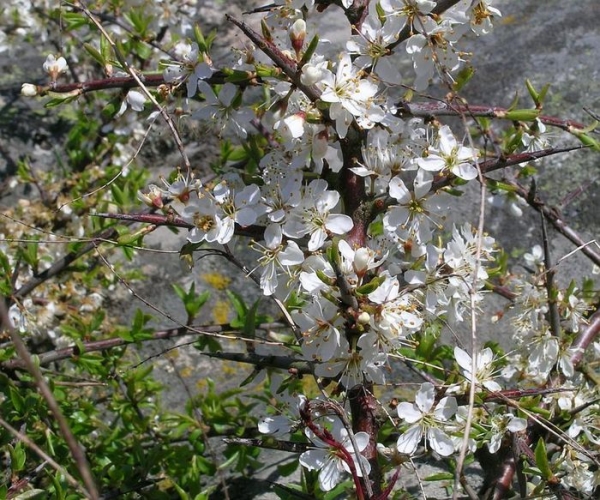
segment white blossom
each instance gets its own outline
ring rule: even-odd
[[[410,425],[399,437],[396,445],[399,453],[407,455],[414,455],[423,436],[432,450],[442,456],[450,456],[454,451],[454,444],[451,438],[446,434],[445,429],[449,421],[455,414],[458,408],[455,397],[444,397],[435,405],[435,389],[432,383],[427,382],[422,384],[415,398],[415,403],[402,402],[398,406],[397,411],[400,418]]]

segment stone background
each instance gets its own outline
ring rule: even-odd
[[[538,87],[551,83],[546,113],[587,122],[591,121],[582,108],[600,113],[600,3],[595,0],[497,0],[494,4],[504,13],[491,36],[471,40],[477,73],[463,93],[471,104],[508,105],[516,92],[522,97],[522,107],[530,106],[524,82],[527,77]],[[32,75],[41,77],[42,53],[50,50],[31,44],[11,53],[0,54],[0,210],[22,196],[31,196],[31,190],[10,192],[5,181],[14,171],[18,160],[26,155],[36,168],[53,168],[56,151],[64,134],[52,111],[46,112],[38,101],[19,98],[21,82],[33,80]],[[258,293],[253,284],[240,272],[228,269],[221,261],[209,258],[201,260],[192,272],[181,266],[176,256],[148,253],[143,256],[142,272],[149,278],[133,285],[137,293],[179,317],[184,318],[178,299],[167,284],[174,281],[186,288],[193,281],[199,289],[212,289],[213,296],[205,322],[213,321],[216,315],[228,315],[223,285],[239,290],[251,303]],[[583,193],[561,210],[586,241],[598,238],[600,222],[598,179],[600,172],[598,156],[587,152],[577,152],[540,161],[538,192],[549,201],[557,203],[578,186],[588,186]],[[182,383],[193,393],[205,390],[207,377],[215,378],[220,388],[235,387],[250,373],[251,368],[214,361],[199,355],[191,346],[182,348],[151,360],[167,389],[162,400],[166,408],[182,407],[187,398]],[[501,210],[492,209],[487,212],[487,230],[498,238],[503,246],[517,255],[542,241],[539,217],[531,213],[517,220]],[[219,41],[216,61],[230,57],[229,48],[243,39],[223,21],[225,8],[239,17],[242,10],[260,2],[199,2],[198,18],[204,26],[217,26],[226,36]],[[289,459],[286,454],[263,451],[262,458],[268,465],[249,479],[231,478],[231,493],[235,499],[275,499],[269,491],[270,481],[277,480],[276,464]],[[216,137],[204,137],[188,146],[193,165],[206,166],[217,143]],[[477,194],[474,188],[453,206],[452,215],[458,220],[477,220]],[[176,237],[168,230],[159,230],[146,239],[146,243],[154,248],[177,250],[186,235]],[[567,259],[560,267],[562,280],[589,274],[590,264],[578,254]],[[140,304],[125,289],[112,298],[113,311],[126,321]],[[343,29],[338,9],[330,8],[320,22],[334,45]],[[482,341],[490,337],[508,346],[511,341],[509,324],[505,322],[480,327]],[[550,228],[554,261],[572,251],[572,246]],[[166,151],[160,162],[166,172],[178,164],[177,151]],[[157,342],[147,347],[142,356],[159,355],[174,342]],[[418,495],[414,474],[407,468],[401,475],[412,492]],[[428,498],[445,498],[444,489],[427,490]],[[172,326],[163,318],[156,318],[156,327]],[[156,178],[160,172],[147,155],[148,167],[154,169]],[[502,303],[490,306],[490,314],[502,307]]]

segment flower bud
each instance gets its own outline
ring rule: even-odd
[[[372,260],[371,252],[366,248],[358,248],[355,253],[353,265],[354,269],[357,274],[362,275],[368,270],[369,265]]]
[[[363,311],[358,315],[357,319],[357,323],[360,324],[364,325],[369,323],[371,318],[369,313],[365,311]]]
[[[51,81],[55,82],[59,75],[67,70],[67,63],[64,57],[55,58],[54,54],[49,54],[46,59],[43,65],[44,71],[49,74]]]
[[[289,140],[301,137],[304,133],[305,118],[306,114],[303,112],[299,112],[282,119],[275,123],[274,129],[279,131],[284,139]]]
[[[162,201],[163,194],[162,190],[152,183],[149,187],[149,192],[146,194],[140,190],[137,194],[138,199],[144,203],[148,206],[154,208],[159,208],[159,209],[163,207],[163,199]]]
[[[289,32],[289,36],[294,50],[298,59],[300,58],[300,53],[302,49],[306,35],[306,22],[302,19],[297,19],[290,28]]]
[[[38,95],[38,88],[35,84],[24,83],[22,86],[21,91],[21,95],[27,97],[33,97]]]
[[[321,80],[323,75],[323,71],[315,65],[307,64],[302,67],[302,70],[300,78],[301,82],[305,85],[310,86],[315,84]]]

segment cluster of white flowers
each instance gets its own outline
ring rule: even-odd
[[[448,126],[435,127],[417,119],[401,120],[387,95],[402,81],[388,46],[396,44],[401,27],[409,25],[414,29],[405,46],[405,53],[412,58],[416,74],[415,87],[422,90],[439,70],[444,77],[459,67],[460,59],[455,43],[470,27],[480,34],[489,28],[490,17],[500,12],[467,2],[460,2],[441,19],[429,16],[435,2],[423,1],[373,3],[359,33],[352,36],[337,59],[319,53],[319,46],[301,68],[301,82],[318,93],[318,102],[311,102],[302,90],[278,79],[268,83],[276,104],[261,120],[272,125],[277,144],[260,161],[261,184],[245,184],[239,174],[227,175],[217,186],[204,186],[191,179],[180,179],[176,188],[161,189],[154,186],[140,197],[152,206],[161,206],[165,196],[183,203],[180,215],[193,226],[188,239],[193,243],[228,244],[238,227],[262,231],[251,247],[259,253],[260,285],[264,293],[285,300],[296,291],[305,304],[291,314],[302,335],[301,356],[314,364],[317,376],[337,379],[345,390],[364,382],[385,383],[389,358],[431,319],[442,317],[461,321],[474,292],[476,298],[488,275],[481,264],[492,260],[493,239],[476,234],[469,224],[447,228],[445,193],[432,191],[434,176],[446,175],[469,181],[477,176],[478,151],[463,145]],[[437,401],[433,384],[424,383],[416,394],[415,403],[400,403],[397,415],[407,424],[396,445],[397,453],[413,455],[422,441],[440,455],[447,456],[459,449],[465,411],[452,395]],[[219,130],[228,129],[243,139],[248,135],[254,114],[242,106],[243,95],[231,82],[214,91],[205,81],[213,72],[195,46],[181,46],[182,55],[165,70],[166,80],[187,86],[188,99],[199,91],[205,99],[200,108],[192,110],[192,118],[213,121]],[[371,208],[361,239],[350,236],[360,222],[346,212],[344,193],[322,178],[310,180],[310,173],[322,174],[325,167],[334,174],[341,172],[345,159],[342,144],[352,126],[368,133],[364,148],[348,167],[364,185]],[[302,45],[310,36],[297,2],[284,2],[286,9],[269,13],[265,22],[272,31],[271,38],[293,62],[303,58]],[[319,470],[320,486],[328,492],[349,469],[338,449],[332,449],[307,428],[306,435],[316,448],[303,454],[300,460],[305,467]],[[489,348],[478,354],[476,375],[471,374],[471,357],[460,348],[454,353],[466,379],[451,392],[463,395],[471,382],[482,390],[499,391]],[[506,413],[483,412],[478,429],[489,428],[490,450],[496,452],[503,434],[524,429],[524,421]],[[356,460],[370,438],[362,432],[354,436],[357,449],[353,449],[346,429],[335,419],[330,436]],[[280,415],[263,418],[258,428],[277,437],[302,425],[296,414],[292,420]]]
[[[304,51],[311,36],[300,7],[313,7],[312,2],[280,2],[284,8],[271,10],[265,20],[271,42],[294,64],[301,62],[299,81],[318,97],[310,99],[302,89],[280,79],[264,79],[274,103],[261,117],[262,124],[271,124],[275,142],[259,163],[261,183],[247,184],[239,173],[229,174],[212,187],[184,177],[165,189],[154,186],[139,196],[151,206],[162,207],[163,199],[177,199],[181,217],[193,226],[187,239],[193,243],[228,244],[239,227],[258,235],[250,247],[260,253],[256,270],[263,293],[285,301],[293,293],[304,302],[291,316],[302,334],[301,355],[313,364],[316,376],[334,379],[346,390],[363,383],[384,384],[391,357],[431,320],[444,317],[452,321],[462,321],[474,295],[476,303],[482,299],[480,291],[488,277],[484,264],[493,259],[494,239],[477,233],[470,225],[448,226],[445,193],[433,189],[434,178],[443,176],[467,182],[476,178],[479,152],[456,137],[449,125],[429,124],[420,119],[402,120],[390,97],[394,88],[403,82],[393,60],[402,52],[397,38],[405,25],[412,30],[402,49],[414,64],[414,89],[423,90],[436,75],[446,79],[460,66],[462,54],[455,44],[469,29],[481,34],[489,31],[491,17],[501,15],[490,3],[461,1],[441,16],[430,15],[436,3],[425,0],[372,2],[359,32],[352,34],[337,58],[320,52],[323,42],[305,59]],[[491,349],[482,350],[474,361],[463,349],[455,349],[455,358],[465,380],[449,388],[453,395],[437,400],[435,386],[425,382],[416,393],[415,403],[399,403],[398,422],[405,422],[395,448],[398,454],[413,455],[421,444],[445,457],[460,449],[467,407],[459,407],[455,396],[466,393],[473,382],[479,391],[501,391]],[[197,45],[179,43],[176,58],[165,68],[165,79],[175,85],[186,85],[188,99],[200,93],[204,99],[200,106],[190,110],[192,118],[212,121],[221,132],[226,129],[243,139],[249,134],[255,114],[244,105],[244,94],[230,82],[214,90],[206,81],[214,72],[208,55],[199,53]],[[302,465],[318,470],[322,489],[331,490],[349,468],[337,449],[332,449],[307,428],[306,435],[316,448],[301,455]],[[470,447],[486,441],[491,452],[497,451],[505,433],[523,431],[526,421],[491,405],[480,414]],[[344,165],[362,186],[364,217],[348,212],[349,195],[331,181],[343,174]],[[357,449],[353,449],[346,430],[337,419],[331,425],[331,437],[357,461],[369,438],[362,432],[354,436]],[[290,420],[281,415],[263,418],[258,429],[275,437],[291,430]],[[366,134],[362,150],[349,156],[343,149],[352,128]],[[549,346],[540,341],[539,375],[546,375],[559,356],[548,358]],[[236,69],[249,69],[247,56]],[[295,415],[294,428],[303,426]],[[326,171],[333,175],[314,179]]]
[[[187,173],[164,187],[152,185],[138,197],[151,207],[161,209],[167,201],[191,227],[187,240],[194,244],[228,245],[238,230],[255,235],[250,247],[259,254],[254,271],[263,293],[285,303],[292,297],[296,306],[290,315],[301,334],[299,356],[310,363],[316,376],[335,380],[342,394],[360,384],[385,384],[392,358],[432,321],[460,322],[483,297],[487,263],[493,261],[494,239],[476,232],[470,224],[447,224],[447,193],[438,187],[441,180],[461,184],[477,179],[480,153],[472,142],[466,146],[449,126],[415,117],[404,119],[399,103],[401,84],[408,84],[416,91],[424,90],[437,77],[449,83],[467,55],[458,48],[465,33],[486,34],[500,12],[487,1],[460,0],[442,13],[433,13],[438,3],[428,0],[382,0],[370,2],[365,16],[347,37],[340,53],[332,57],[330,46],[314,37],[308,14],[316,7],[311,0],[278,0],[263,21],[264,47],[297,71],[265,71],[252,46],[229,72],[256,72],[271,104],[266,108],[250,107],[243,88],[230,81],[211,87],[210,78],[219,70],[195,42],[177,41],[162,74],[171,91],[184,87],[184,110],[192,119],[210,123],[222,133],[231,133],[244,141],[258,126],[268,138],[268,149],[257,163],[258,177],[234,171],[206,186]],[[567,428],[568,437],[600,444],[600,432],[596,425],[598,393],[575,375],[569,344],[548,328],[548,294],[539,277],[543,272],[543,252],[537,247],[524,257],[535,278],[518,281],[517,351],[503,369],[490,347],[471,354],[458,347],[454,350],[457,382],[450,385],[441,400],[432,382],[422,384],[412,401],[398,404],[396,453],[413,456],[422,445],[441,456],[450,456],[461,448],[468,406],[459,406],[459,397],[467,394],[472,384],[482,393],[501,393],[500,370],[505,380],[527,378],[533,384],[545,383],[553,372],[573,381],[564,387],[580,391],[549,396],[545,404],[566,412],[587,404]],[[359,475],[369,472],[369,463],[360,455],[373,437],[361,431],[353,435],[339,418],[320,414],[325,443],[301,416],[308,400],[302,396],[296,404],[292,420],[282,415],[263,417],[258,430],[277,437],[303,427],[312,449],[303,453],[299,461],[308,469],[318,469],[321,488],[328,492],[341,480],[343,471]],[[491,454],[498,451],[506,434],[525,431],[528,422],[495,402],[478,409],[468,442],[470,452],[486,443]],[[561,470],[572,477],[568,485],[587,493],[600,483],[599,474],[586,455],[566,446],[560,451]],[[577,332],[588,307],[575,287],[556,297],[567,331]],[[544,124],[535,121],[522,136],[523,151],[547,147]],[[144,110],[144,94],[130,89],[118,114]],[[66,68],[66,60],[49,56],[44,67],[53,82]],[[158,26],[169,18],[167,2],[152,2]],[[402,55],[411,62],[415,73],[407,78],[396,69]],[[512,198],[495,198],[494,203],[509,202],[515,215],[522,211]],[[353,2],[344,0],[340,2],[346,10]]]

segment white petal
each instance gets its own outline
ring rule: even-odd
[[[423,415],[421,411],[413,404],[406,402],[401,402],[397,408],[398,416],[404,420],[408,423],[413,423],[417,422],[422,419]]]
[[[442,456],[450,456],[454,451],[454,446],[453,442],[441,429],[435,428],[430,428],[427,433],[428,442],[433,450],[437,453]]]
[[[327,454],[326,450],[318,449],[311,449],[301,454],[299,460],[302,465],[310,470],[318,470],[322,468],[325,464],[327,460]]]
[[[279,261],[283,266],[297,265],[301,264],[304,260],[304,254],[297,244],[293,241],[289,241],[286,249],[279,253]]]
[[[507,429],[512,432],[517,432],[524,431],[527,427],[527,422],[525,419],[516,417],[512,417],[509,422],[507,426]]]
[[[361,452],[368,446],[370,438],[369,434],[363,431],[359,431],[361,432],[356,433],[354,437],[358,448],[358,451]],[[355,451],[350,442],[350,448],[346,448],[350,451]]]
[[[339,460],[330,460],[324,465],[319,474],[319,483],[323,491],[329,491],[333,489],[340,481],[341,471],[339,465]]]
[[[327,229],[335,234],[344,234],[348,232],[352,229],[353,225],[353,221],[349,216],[342,214],[331,214],[327,219],[325,226]]]
[[[477,170],[472,164],[466,163],[462,163],[458,165],[451,168],[452,173],[458,177],[464,180],[472,180],[476,178],[478,174]]]
[[[422,436],[422,429],[420,425],[418,425],[410,428],[398,438],[397,444],[396,444],[398,452],[406,455],[410,455],[414,454],[421,440]]]
[[[455,345],[454,352],[454,356],[459,366],[465,370],[469,374],[471,373],[472,363],[472,359],[470,355],[465,351],[461,348]]]
[[[410,192],[404,183],[399,177],[395,176],[390,180],[389,185],[389,194],[401,203],[410,201],[411,196]]]
[[[422,413],[428,413],[432,407],[434,402],[435,394],[434,385],[428,382],[424,382],[421,386],[415,397],[415,403]]]
[[[270,249],[274,249],[281,244],[282,239],[282,235],[281,226],[277,224],[270,224],[265,228],[264,234],[265,246]]]
[[[419,167],[427,171],[440,171],[445,167],[446,163],[444,159],[437,155],[432,154],[425,158],[418,158],[417,163]]]
[[[442,421],[446,421],[453,417],[457,410],[457,403],[455,397],[445,397],[440,400],[434,411],[435,418]]]
[[[289,418],[282,415],[277,415],[275,416],[264,417],[258,421],[258,431],[264,434],[277,435],[283,434],[290,431],[290,422]]]

